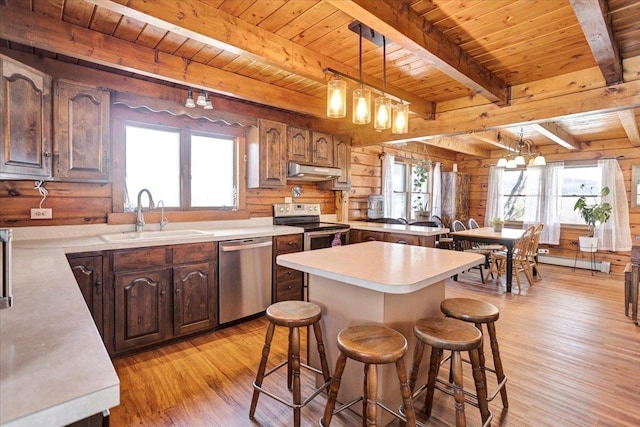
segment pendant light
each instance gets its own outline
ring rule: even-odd
[[[340,79],[338,75],[334,74],[333,80],[329,81],[327,85],[327,116],[333,118],[344,118],[346,115],[346,81]]]
[[[368,124],[371,120],[371,92],[362,82],[362,27],[360,24],[359,29],[359,75],[360,85],[358,89],[354,90],[353,97],[353,107],[352,120],[354,124]]]
[[[193,92],[191,88],[189,88],[188,91],[188,95],[185,103],[185,107],[189,108],[193,108],[195,107],[195,103],[193,97]]]
[[[375,113],[374,126],[375,130],[381,130],[390,129],[392,120],[391,104],[391,100],[385,96],[386,86],[386,39],[383,35],[383,87],[382,96],[375,99],[374,108]]]
[[[200,90],[199,94],[196,101],[196,105],[201,106],[205,106],[206,104],[206,99],[204,91]]]
[[[203,108],[206,110],[210,110],[213,109],[212,103],[209,96],[208,92],[206,92],[205,95],[205,104]]]
[[[393,109],[392,134],[404,134],[408,133],[408,124],[409,104],[402,102],[395,105]]]

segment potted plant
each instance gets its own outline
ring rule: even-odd
[[[589,228],[588,236],[579,236],[580,248],[583,252],[596,252],[597,248],[596,225],[606,223],[611,216],[612,206],[606,202],[598,201],[598,197],[594,195],[584,195],[579,197],[574,206],[574,211],[578,211],[581,216]],[[606,185],[598,192],[601,199],[609,194],[610,190]],[[581,184],[580,188],[583,192],[586,184]],[[587,198],[592,198],[589,204]]]
[[[430,212],[426,209],[428,209],[428,200],[423,201],[421,196],[418,196],[415,200],[412,207],[414,211],[415,219],[418,221],[428,221],[430,218]]]
[[[492,226],[493,226],[495,232],[501,232],[503,228],[504,221],[500,218],[494,218],[488,223]]]
[[[422,191],[423,184],[427,181],[431,164],[431,160],[423,160],[416,164],[413,170],[414,177],[413,182],[413,190],[418,192]],[[430,218],[430,213],[428,210],[428,197],[423,202],[422,196],[418,196],[412,206],[414,211],[415,219],[419,221],[422,220],[427,222]]]

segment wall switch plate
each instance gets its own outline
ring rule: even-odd
[[[32,208],[31,211],[31,219],[52,219],[52,209],[50,208]]]
[[[538,250],[538,254],[547,254],[549,253],[549,249],[547,249],[539,248]]]

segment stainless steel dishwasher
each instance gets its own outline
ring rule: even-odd
[[[263,237],[219,242],[219,322],[223,324],[264,311],[271,304],[272,270],[272,237]]]

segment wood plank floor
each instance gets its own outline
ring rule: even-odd
[[[489,404],[495,426],[640,426],[640,329],[624,316],[622,276],[597,273],[593,277],[589,271],[544,265],[542,269],[543,279],[530,288],[525,282],[521,293],[506,294],[504,286],[493,280],[482,286],[477,270],[460,275],[458,282],[447,281],[446,296],[479,298],[497,305],[501,313],[497,329],[503,363],[508,379],[507,386],[510,408],[503,410],[499,396]],[[289,409],[263,395],[260,399],[254,421],[247,418],[252,392],[252,384],[263,344],[266,321],[262,318],[233,327],[114,361],[121,383],[121,404],[110,412],[112,426],[146,425],[150,426],[292,426],[292,415]],[[453,398],[437,391],[432,417],[426,421],[421,413],[423,402],[416,402],[419,418],[429,426],[454,425]],[[320,394],[303,412],[303,426],[317,426],[324,408],[325,396]],[[286,355],[286,333],[277,331],[269,360],[275,360]],[[347,411],[335,417],[332,426],[360,426],[360,418]],[[467,423],[472,426],[480,425],[478,409],[466,405]],[[268,378],[276,387],[285,382],[283,371]],[[471,375],[465,366],[465,387]],[[310,387],[310,376],[305,376],[305,386]]]

